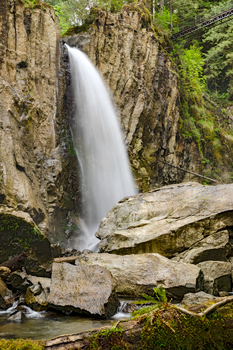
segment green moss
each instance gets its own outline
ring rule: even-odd
[[[8,260],[10,256],[21,254],[22,252],[26,252],[42,261],[49,260],[51,259],[51,254],[49,241],[46,238],[39,230],[37,226],[32,222],[28,222],[21,217],[7,214],[0,213],[0,263]]]
[[[129,330],[126,332],[118,328],[113,328],[99,332],[89,339],[89,345],[86,349],[93,350],[97,350],[104,349],[108,350],[121,349],[148,350],[159,350],[163,349],[170,350],[212,350],[216,349],[223,350],[228,350],[232,349],[233,339],[233,334],[232,329],[226,327],[226,320],[220,313],[216,311],[208,317],[195,317],[186,315],[169,306],[157,311],[147,322],[145,319],[137,322],[142,325],[138,328],[136,323],[125,328]],[[132,333],[128,332],[131,328]]]
[[[45,349],[45,345],[43,341],[34,341],[29,339],[25,340],[21,339],[13,340],[9,340],[1,339],[0,342],[0,349],[3,350],[43,350]]]
[[[104,349],[115,350],[128,350],[133,349],[132,345],[125,341],[123,337],[123,330],[118,328],[114,328],[104,330],[96,334],[90,339],[90,343],[88,349],[91,350],[100,350]]]
[[[88,29],[90,25],[91,24],[84,24],[80,26],[73,26],[68,29],[62,36],[63,37],[69,36],[83,32],[86,32]]]

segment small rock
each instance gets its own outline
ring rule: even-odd
[[[41,285],[39,284],[28,287],[26,292],[25,299],[26,304],[31,308],[36,311],[42,311],[47,309],[48,308],[47,293],[43,290]]]
[[[27,260],[24,267],[28,275],[31,275],[39,277],[51,278],[51,265],[52,264],[48,263],[45,265],[40,264],[38,261],[31,259],[27,259]]]
[[[0,278],[3,280],[7,280],[7,279],[11,273],[11,271],[8,267],[2,266],[0,266]]]
[[[60,244],[51,244],[51,249],[52,257],[55,258],[60,257],[62,254],[62,252]]]
[[[212,295],[206,293],[202,291],[201,291],[197,293],[189,293],[185,294],[185,295],[181,303],[181,304],[188,305],[195,305],[202,304],[208,301],[216,299],[216,297]]]
[[[225,297],[229,296],[229,292],[223,291],[219,291],[219,296],[221,297]]]
[[[34,295],[35,296],[39,295],[42,291],[43,290],[41,284],[38,284],[34,285],[30,287],[29,288]]]
[[[80,255],[81,253],[81,252],[75,249],[68,248],[64,251],[63,251],[61,256],[63,257],[76,256]]]
[[[15,322],[22,322],[25,318],[25,316],[23,312],[21,311],[19,311],[17,312],[12,315],[8,317],[8,321]]]
[[[13,289],[13,291],[19,291],[24,294],[25,294],[28,287],[32,285],[32,283],[27,280],[26,277],[26,273],[22,272],[12,272],[7,281],[7,285],[9,285],[9,288]]]
[[[0,308],[6,309],[6,308],[10,307],[13,303],[13,296],[12,291],[8,289],[4,281],[0,278]]]
[[[227,262],[217,261],[206,261],[198,264],[196,265],[200,267],[204,275],[204,291],[207,293],[212,294],[216,296],[218,296],[219,292],[221,291],[225,291],[230,292],[232,288],[231,264],[231,263]]]

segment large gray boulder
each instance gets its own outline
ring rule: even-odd
[[[137,254],[153,252],[158,253],[169,258],[188,249],[193,245],[202,240],[208,236],[233,225],[233,184],[213,186],[204,186],[197,183],[183,183],[185,184],[170,185],[145,194],[140,194],[133,197],[126,198],[115,205],[101,222],[98,230],[96,236],[101,239],[99,246],[101,252],[109,252],[119,254]]]
[[[188,250],[177,255],[176,257],[172,258],[172,260],[186,262],[186,263],[197,264],[204,261],[216,260],[217,261],[228,261],[227,257],[231,249],[229,242],[229,235],[228,230],[222,230],[224,231],[217,232],[203,239],[192,246]]]
[[[50,289],[50,293],[48,297],[48,301],[51,306],[56,309],[69,314],[73,312],[80,314],[91,315],[98,318],[109,318],[117,312],[119,302],[114,290],[114,285],[110,272],[99,266],[77,266],[66,263],[54,263],[52,267],[52,279]]]
[[[211,261],[205,261],[207,262],[202,262],[197,265],[202,271],[204,275],[204,291],[207,293],[218,296],[220,291],[230,292],[232,289],[231,262]]]
[[[189,264],[175,262],[163,257],[158,254],[152,253],[120,256],[119,255],[103,253],[103,254],[94,253],[86,255],[81,255],[76,261],[76,265],[80,267],[93,266],[98,265],[109,270],[112,274],[117,294],[140,296],[142,293],[153,294],[153,288],[162,285],[169,294],[177,298],[181,299],[185,293],[198,291],[202,286],[202,275],[199,268],[197,266]]]

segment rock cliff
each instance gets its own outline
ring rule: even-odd
[[[172,163],[186,169],[198,172],[200,167],[200,159],[197,147],[194,142],[188,142],[183,139],[180,130],[180,117],[177,105],[179,99],[178,78],[176,70],[164,49],[169,49],[169,43],[165,42],[161,44],[162,39],[152,31],[145,27],[143,15],[138,8],[122,7],[121,14],[112,14],[104,11],[96,10],[95,21],[86,32],[64,37],[65,41],[71,46],[79,48],[85,52],[101,72],[112,93],[118,109],[132,167],[140,189],[144,192],[152,188],[172,183],[177,183],[192,179],[191,175],[173,167],[166,165]]]
[[[60,29],[59,22],[52,8],[38,1],[31,6],[21,0],[14,0],[10,2],[3,0],[0,5],[0,200],[1,210],[12,208],[17,211],[27,212],[38,226],[41,231],[49,237],[59,237],[60,242],[67,241],[64,232],[70,233],[66,226],[66,218],[72,217],[72,210],[77,210],[74,201],[75,186],[72,173],[71,166],[75,168],[75,156],[70,143],[71,139],[63,111],[63,99],[65,86],[64,79],[65,79],[60,61]]]

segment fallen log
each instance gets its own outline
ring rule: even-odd
[[[61,263],[65,262],[73,264],[71,263],[75,263],[75,262],[78,258],[78,256],[68,256],[70,257],[66,257],[54,258],[54,262],[57,263]]]

